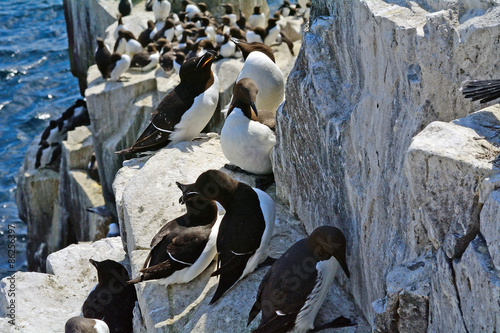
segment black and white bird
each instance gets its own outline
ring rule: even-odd
[[[183,215],[165,224],[154,237],[151,242],[151,250],[146,259],[140,276],[128,282],[135,283],[155,279],[162,279],[164,285],[176,283],[187,283],[196,277],[207,268],[214,258],[216,253],[216,240],[220,222],[217,205],[213,200],[200,198],[181,202],[186,204],[187,212]],[[183,184],[176,183],[183,193],[188,189]]]
[[[248,23],[250,27],[255,28],[259,27],[263,29],[267,28],[266,27],[266,23],[265,14],[261,12],[261,6],[255,6],[254,9],[253,13],[248,19]]]
[[[463,82],[461,90],[465,98],[469,98],[473,101],[480,101],[480,103],[486,103],[494,100],[500,97],[500,79],[494,80],[468,80]]]
[[[224,15],[228,17],[230,21],[230,26],[235,26],[238,19],[237,15],[233,12],[233,6],[230,4],[221,4],[220,6],[224,7],[225,11],[225,13]]]
[[[97,261],[89,259],[90,263],[96,268],[98,276],[98,283],[86,299],[82,307],[83,317],[103,320],[108,326],[111,332],[132,332],[132,328],[133,309],[137,300],[136,290],[134,286],[127,283],[129,276],[127,271],[124,266],[117,262],[112,260]]]
[[[211,276],[219,276],[219,282],[210,304],[215,302],[238,281],[255,270],[265,257],[265,253],[273,231],[276,213],[273,200],[263,191],[255,189],[244,183],[238,182],[222,171],[216,170],[208,170],[200,175],[194,184],[186,185],[182,200],[187,201],[202,198],[219,202],[224,208],[226,212],[221,222],[217,239],[217,270],[213,272]]]
[[[110,77],[110,72],[109,68],[111,61],[111,54],[108,48],[104,42],[102,38],[97,38],[97,42],[98,46],[94,54],[94,59],[99,70],[104,80],[105,80]]]
[[[175,34],[175,29],[174,22],[170,19],[166,19],[165,23],[161,29],[157,31],[157,32],[153,38],[155,40],[157,40],[161,38],[165,38],[168,42],[172,42],[174,40]]]
[[[273,18],[268,19],[268,24],[266,28],[266,36],[264,40],[264,44],[270,46],[276,43],[277,40],[280,35],[281,30],[280,25],[276,22],[280,21],[278,19],[273,17]]]
[[[131,0],[120,0],[118,7],[118,9],[121,15],[123,16],[127,16],[131,13],[133,5]]]
[[[66,322],[65,327],[65,333],[110,333],[108,325],[103,321],[98,319],[94,319],[82,317],[72,317]]]
[[[231,42],[230,37],[227,33],[225,36],[224,34],[224,40],[223,42],[220,46],[219,52],[222,57],[227,58],[231,58],[235,56],[236,49],[237,50],[236,45],[232,40]]]
[[[133,57],[131,61],[130,68],[133,69],[138,69],[144,71],[156,68],[159,62],[160,56],[159,52],[158,52],[154,43],[150,43],[147,47],[147,51],[143,51],[136,53]]]
[[[345,317],[340,317],[331,322],[320,327],[314,327],[314,321],[319,310],[325,299],[339,267],[341,267],[347,276],[350,276],[346,261],[346,238],[339,229],[332,226],[320,226],[313,231],[310,236],[299,241],[290,247],[270,268],[260,284],[255,302],[249,314],[248,323],[249,325],[261,310],[262,318],[259,327],[252,333],[305,332],[311,330],[315,332],[326,328],[351,326],[356,324]]]
[[[152,20],[148,20],[147,23],[147,28],[143,31],[142,31],[137,40],[141,45],[144,49],[145,48],[147,47],[149,43],[153,42],[153,38],[154,38],[157,32],[157,29],[154,22]]]
[[[264,110],[257,110],[255,103],[258,92],[257,84],[250,78],[243,78],[235,85],[231,102],[225,122],[221,132],[221,147],[225,156],[231,163],[248,172],[260,175],[265,175],[272,174],[271,152],[276,143],[276,137],[274,132],[275,126],[275,118],[274,113]]]
[[[156,22],[161,21],[165,21],[170,13],[171,7],[171,3],[167,0],[156,0],[153,4],[152,8]]]
[[[190,21],[194,16],[194,15],[201,12],[201,11],[197,5],[193,2],[189,0],[183,0],[182,3],[183,10]]]
[[[115,41],[118,39],[120,30],[127,31],[129,30],[123,22],[123,19],[121,14],[117,14],[117,26],[114,31],[113,34]]]
[[[39,146],[37,152],[35,162],[35,166],[34,164],[35,169],[42,168],[50,168],[58,170],[59,168],[59,159],[61,155],[62,147],[60,142],[56,142],[49,144],[44,140]]]
[[[131,63],[131,60],[129,56],[125,54],[124,54],[115,53],[111,55],[111,62],[110,69],[111,71],[109,80],[112,81],[120,81],[122,74],[126,72],[129,68]]]
[[[217,54],[212,51],[207,51],[204,55],[198,58],[192,58],[183,63],[180,69],[180,84],[170,91],[154,111],[149,125],[132,146],[116,153],[131,153],[151,151],[155,151],[164,147],[171,142],[175,143],[192,140],[200,133],[210,120],[217,106],[219,94],[219,81],[216,75],[211,71],[211,66]]]
[[[125,54],[126,53],[126,49],[127,39],[126,39],[124,34],[126,30],[119,30],[118,33],[118,37],[115,41],[115,43],[113,49],[113,53]]]
[[[133,57],[134,54],[139,52],[143,50],[143,48],[141,44],[135,37],[133,33],[129,31],[124,31],[123,33],[123,37],[126,41],[125,48],[125,52],[129,57]]]
[[[285,82],[283,74],[280,68],[276,65],[274,56],[271,48],[265,44],[257,43],[247,43],[238,39],[232,38],[232,40],[242,52],[245,63],[236,81],[237,82],[243,78],[250,78],[256,83],[259,90],[257,97],[256,104],[257,110],[266,110],[275,113],[279,106],[284,100],[285,96],[284,94]]]

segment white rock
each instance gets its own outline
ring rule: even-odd
[[[496,268],[500,270],[500,227],[499,223],[500,219],[500,191],[496,190],[491,193],[485,203],[481,211],[480,220],[480,230],[485,239],[490,255],[491,253],[492,260]]]

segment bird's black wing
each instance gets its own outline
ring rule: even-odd
[[[157,107],[153,113],[151,122],[134,144],[130,148],[119,151],[116,153],[131,153],[148,151],[160,149],[164,147],[170,142],[169,138],[170,134],[174,129],[175,125],[180,122],[183,114],[192,106],[194,99],[187,96],[184,100],[182,97],[183,94],[179,84],[175,89],[168,93],[162,101]]]
[[[463,86],[461,90],[465,98],[471,98],[473,101],[480,100],[480,103],[486,103],[496,99],[500,97],[500,80],[475,80],[471,81],[467,81],[463,82]]]
[[[148,65],[151,62],[150,55],[147,51],[142,51],[135,54],[134,55],[131,61],[130,67],[144,67]]]

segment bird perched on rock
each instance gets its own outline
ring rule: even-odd
[[[175,34],[175,27],[174,23],[171,19],[167,19],[165,22],[164,26],[159,30],[157,32],[153,38],[155,40],[157,40],[161,38],[165,38],[168,42],[172,42],[174,38]]]
[[[44,140],[39,146],[37,152],[35,162],[35,166],[34,164],[35,169],[42,168],[50,168],[58,170],[59,168],[59,159],[61,155],[62,147],[60,142],[56,142],[49,144]]]
[[[201,12],[201,11],[197,5],[193,2],[189,0],[183,0],[182,3],[183,10],[190,21],[194,16],[194,15]]]
[[[252,43],[254,42],[263,43],[266,36],[266,32],[264,28],[258,27],[255,28],[247,31],[246,34],[246,39],[247,43]]]
[[[272,174],[272,167],[270,155],[272,150],[276,143],[276,137],[274,132],[275,124],[275,117],[273,113],[268,111],[262,110],[257,111],[255,104],[256,97],[258,94],[258,89],[256,84],[251,78],[242,78],[234,87],[232,100],[229,108],[227,117],[221,132],[221,147],[224,154],[231,163],[248,172],[260,175],[265,175]],[[273,180],[272,176],[265,183],[263,178],[256,187],[263,189],[262,186],[269,186]]]
[[[130,66],[131,62],[131,60],[129,56],[125,54],[123,54],[115,53],[111,55],[111,63],[110,68],[111,72],[109,80],[112,81],[119,81],[122,74],[126,71],[127,71]]]
[[[171,3],[167,0],[156,0],[153,4],[152,8],[156,22],[161,21],[165,21],[170,13],[171,7]]]
[[[194,184],[185,185],[182,201],[187,201],[200,198],[218,201],[224,208],[226,212],[221,222],[217,239],[217,270],[213,272],[211,276],[219,276],[219,282],[215,293],[209,304],[212,304],[216,301],[239,280],[254,271],[262,260],[273,231],[275,218],[275,206],[273,201],[265,192],[253,188],[248,185],[235,180],[220,170],[208,170],[200,175]]]
[[[153,41],[153,39],[157,32],[157,29],[154,22],[152,20],[148,20],[147,22],[147,26],[149,26],[143,31],[142,31],[137,40],[141,45],[144,49],[147,45]]]
[[[187,212],[183,215],[165,224],[154,237],[151,242],[151,250],[146,259],[140,276],[128,282],[135,283],[153,279],[161,279],[165,285],[176,283],[187,283],[196,277],[207,268],[215,256],[216,252],[215,246],[220,222],[217,218],[218,210],[216,203],[212,200],[200,198],[181,202],[186,204]],[[184,195],[187,187],[179,183],[176,183]]]
[[[248,22],[249,23],[250,27],[255,28],[259,27],[263,29],[267,28],[266,27],[266,22],[264,13],[261,12],[261,6],[255,6],[254,9],[253,14],[249,17]]]
[[[478,100],[482,103],[486,103],[494,100],[500,97],[500,80],[468,80],[463,82],[461,90],[465,98],[470,98],[473,102]]]
[[[114,53],[125,54],[126,52],[126,48],[127,40],[124,35],[124,34],[126,30],[119,30],[118,33],[118,37],[115,42],[113,50]]]
[[[82,307],[83,317],[103,320],[108,326],[111,332],[132,332],[132,327],[133,309],[137,300],[135,286],[127,284],[129,277],[128,273],[124,266],[117,262],[112,260],[97,261],[89,259],[90,263],[96,268],[98,276],[98,283],[86,299]]]
[[[222,57],[226,58],[230,58],[234,56],[236,51],[236,44],[232,41],[230,40],[230,36],[227,34],[225,34],[223,43],[220,45],[220,49],[219,52]]]
[[[108,325],[103,321],[98,319],[94,319],[82,317],[72,317],[66,322],[65,327],[65,333],[110,333]]]
[[[129,31],[124,31],[122,36],[126,41],[125,48],[125,52],[129,57],[133,57],[134,54],[139,52],[143,50],[143,48],[141,44],[135,37],[133,33]]]
[[[236,43],[237,47],[241,50],[245,63],[236,81],[237,82],[243,78],[250,78],[256,83],[259,90],[256,101],[257,110],[266,110],[275,113],[277,109],[284,99],[284,77],[280,68],[276,65],[273,53],[270,47],[260,43],[247,43],[238,39],[232,38],[231,40]]]
[[[210,120],[218,103],[219,91],[219,82],[217,76],[211,71],[211,66],[217,54],[212,51],[207,51],[204,55],[198,58],[192,58],[183,63],[180,69],[180,84],[168,93],[153,113],[151,122],[132,146],[117,153],[132,153],[150,151],[154,151],[164,147],[170,142],[177,143],[183,141],[190,141],[198,135]]]
[[[100,72],[102,76],[105,80],[110,77],[110,72],[109,67],[111,62],[110,57],[111,59],[111,54],[104,42],[102,38],[97,38],[97,42],[98,46],[95,52],[94,57],[95,61]]]
[[[237,15],[233,12],[233,6],[230,4],[221,4],[220,6],[224,7],[225,11],[225,13],[224,15],[228,17],[230,21],[230,26],[235,26],[238,19]]]
[[[119,36],[119,32],[120,30],[127,31],[129,30],[123,22],[122,16],[121,14],[117,14],[117,26],[114,31],[113,34],[114,39],[117,40]],[[116,52],[115,50],[114,52]]]
[[[147,47],[147,51],[143,51],[136,53],[133,57],[131,61],[130,68],[137,69],[145,71],[156,68],[159,62],[160,56],[159,52],[158,52],[154,43],[150,43]]]
[[[133,5],[131,0],[120,0],[118,7],[118,9],[121,15],[123,16],[127,16],[131,13]]]
[[[262,318],[259,327],[252,333],[275,332],[305,332],[310,330],[314,332],[331,327],[340,327],[356,325],[352,321],[344,317],[340,317],[331,322],[320,327],[314,328],[314,320],[328,292],[339,267],[343,269],[346,275],[350,277],[346,261],[346,238],[339,229],[332,226],[320,226],[313,231],[310,236],[299,241],[290,247],[271,267],[263,279],[259,287],[256,300],[249,314],[248,323],[249,325],[261,310]]]

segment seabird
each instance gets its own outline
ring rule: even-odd
[[[94,57],[95,61],[100,72],[102,76],[105,81],[108,77],[109,79],[110,73],[109,66],[111,62],[110,57],[111,59],[111,54],[104,42],[102,38],[97,38],[97,42],[98,46],[95,52]]]
[[[66,322],[65,327],[65,333],[110,333],[108,325],[103,321],[98,319],[94,319],[82,317],[72,317]]]
[[[127,16],[131,13],[133,5],[131,0],[120,0],[118,7],[118,9],[121,15],[123,16]]]
[[[243,78],[234,86],[232,101],[228,110],[228,114],[221,132],[221,147],[225,156],[231,163],[248,172],[260,175],[265,175],[272,174],[272,165],[270,155],[276,143],[276,137],[274,132],[275,126],[275,117],[273,113],[266,110],[256,110],[255,101],[259,91],[256,84],[251,78]],[[269,186],[273,180],[272,175],[267,182],[260,181],[257,187],[262,189],[265,185]]]
[[[266,27],[266,22],[264,13],[261,12],[261,6],[255,6],[254,9],[253,14],[249,17],[248,22],[248,24],[253,28],[255,28],[259,27],[263,29],[267,28]]]
[[[150,151],[154,151],[164,147],[170,142],[177,143],[183,141],[189,141],[195,138],[203,129],[212,117],[218,102],[219,92],[219,82],[217,76],[211,71],[211,66],[216,56],[216,52],[208,51],[201,57],[188,59],[180,68],[180,84],[168,93],[153,113],[151,122],[132,146],[116,153],[132,153]]]
[[[154,237],[151,242],[151,250],[146,259],[140,276],[128,282],[135,283],[153,279],[165,279],[161,282],[166,285],[177,283],[187,283],[203,272],[214,259],[216,252],[216,240],[220,222],[217,218],[218,210],[216,203],[212,200],[200,198],[181,202],[186,204],[187,212],[183,215],[165,224]],[[177,182],[177,186],[181,189],[184,195],[189,188]]]
[[[346,240],[343,234],[339,229],[332,226],[320,226],[313,231],[310,236],[299,241],[290,247],[271,267],[263,279],[259,287],[256,300],[249,314],[248,323],[249,325],[261,310],[262,318],[258,328],[252,333],[289,332],[305,332],[310,330],[314,332],[331,327],[340,327],[356,325],[352,321],[341,316],[330,323],[314,329],[314,320],[329,290],[340,265],[348,277],[350,276],[345,257],[346,247]]]
[[[237,78],[236,82],[246,77],[253,79],[258,86],[259,92],[256,103],[257,110],[266,110],[275,113],[279,106],[284,100],[284,92],[285,82],[283,74],[281,70],[276,64],[272,49],[264,44],[258,43],[247,43],[234,38],[231,39],[241,51],[245,60],[244,66]]]
[[[217,270],[213,272],[211,276],[219,276],[219,282],[210,304],[215,302],[238,281],[255,270],[262,260],[273,231],[276,213],[274,202],[265,192],[235,180],[220,170],[208,170],[200,175],[194,184],[186,185],[182,200],[187,201],[202,198],[219,202],[226,211],[220,225],[216,244],[218,256],[217,261]]]
[[[170,13],[171,7],[171,3],[167,0],[156,0],[153,5],[152,8],[156,22],[161,21],[165,21]]]
[[[111,63],[110,68],[111,72],[109,80],[112,81],[119,81],[120,78],[122,74],[126,71],[127,71],[130,66],[131,60],[129,56],[125,54],[123,54],[115,53],[111,55]]]
[[[98,283],[86,299],[82,307],[83,317],[103,320],[108,326],[111,332],[132,332],[132,327],[133,309],[137,300],[135,286],[127,284],[129,277],[128,273],[124,266],[117,262],[112,260],[96,261],[89,258],[89,262],[96,268],[98,276]]]
[[[147,51],[142,51],[135,54],[132,58],[130,68],[137,68],[143,71],[147,71],[147,70],[156,68],[159,62],[160,55],[156,48],[156,46],[154,43],[150,43],[147,47]]]
[[[146,48],[150,42],[151,43],[153,41],[153,37],[156,35],[157,31],[155,24],[152,20],[148,20],[147,22],[147,26],[149,26],[143,31],[142,31],[137,40],[141,45],[144,48]]]

